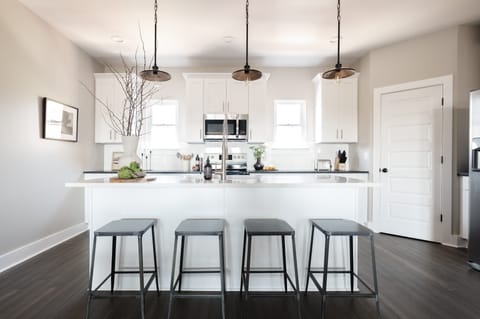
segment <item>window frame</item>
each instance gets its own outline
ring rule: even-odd
[[[307,100],[299,99],[278,99],[274,100],[273,111],[273,124],[274,126],[273,143],[272,147],[276,149],[293,149],[308,148],[306,140],[307,136],[306,102]],[[288,124],[277,124],[277,107],[279,104],[283,104],[300,105],[300,125]],[[289,127],[298,126],[301,128],[301,139],[292,143],[286,143],[278,140],[277,134],[277,130],[279,126],[285,126]]]

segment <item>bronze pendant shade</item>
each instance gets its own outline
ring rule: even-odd
[[[249,28],[248,30],[249,21],[248,23],[249,18],[249,14],[248,10],[249,6],[249,2],[250,1],[246,0],[246,62],[244,68],[233,72],[232,74],[232,78],[239,81],[254,81],[260,79],[262,76],[262,72],[258,70],[252,69],[251,69],[249,64],[248,61],[248,42]]]
[[[161,82],[170,80],[171,78],[170,74],[164,71],[159,70],[157,63],[157,10],[158,6],[157,4],[157,0],[155,0],[154,11],[155,11],[154,20],[155,29],[154,30],[154,64],[151,70],[145,70],[140,72],[140,76],[143,80],[148,81]]]
[[[331,69],[323,73],[322,76],[323,79],[333,80],[337,80],[349,77],[355,74],[356,70],[352,68],[344,68],[340,62],[340,40],[341,42],[340,33],[340,24],[341,20],[340,9],[340,0],[338,0],[337,7],[337,21],[338,25],[337,34],[337,63],[334,69]]]

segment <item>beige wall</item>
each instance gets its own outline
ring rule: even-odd
[[[93,99],[80,84],[80,80],[93,88],[93,72],[100,67],[86,54],[15,0],[1,0],[0,5],[0,101],[0,168],[1,172],[0,193],[0,255],[82,222],[83,218],[83,207],[82,192],[64,188],[65,182],[79,179],[83,170],[101,168],[101,159],[100,148],[95,146],[93,138],[94,118]],[[41,97],[48,97],[79,108],[79,142],[75,143],[47,140],[41,138]]]
[[[381,48],[372,51],[358,62],[358,68],[361,73],[359,93],[359,142],[354,148],[358,162],[360,168],[372,171],[379,168],[372,167],[373,163],[372,147],[373,143],[373,89],[381,87],[453,74],[454,84],[453,140],[452,201],[453,208],[452,233],[458,233],[458,212],[459,208],[457,170],[467,170],[468,156],[468,91],[475,87],[480,87],[479,48],[478,38],[480,34],[478,27],[460,26],[433,33]]]

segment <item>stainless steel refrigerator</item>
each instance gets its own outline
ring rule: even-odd
[[[470,192],[470,211],[469,230],[468,255],[469,263],[473,269],[480,271],[480,90],[470,92],[470,145],[471,149],[469,170]]]

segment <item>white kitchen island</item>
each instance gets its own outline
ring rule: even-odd
[[[191,175],[159,174],[154,181],[142,183],[111,183],[108,178],[67,183],[67,187],[84,187],[85,205],[85,218],[90,230],[90,252],[93,239],[93,231],[113,220],[124,218],[157,218],[156,238],[161,290],[168,290],[169,286],[175,229],[182,220],[188,218],[224,218],[227,223],[225,238],[226,258],[226,290],[239,290],[243,232],[243,220],[247,218],[280,218],[288,222],[296,230],[296,237],[300,284],[303,290],[306,277],[307,253],[308,241],[311,233],[309,219],[316,218],[344,218],[366,223],[367,217],[367,189],[376,185],[355,179],[326,174],[276,174],[241,176],[228,176],[227,181],[220,181],[217,176],[213,181],[204,181],[202,175]],[[199,267],[218,266],[218,238],[193,237],[187,241],[187,252],[184,265]],[[255,238],[252,244],[252,267],[279,267],[281,263],[281,243],[279,238]],[[94,276],[94,286],[109,273],[111,240],[100,237],[97,243],[97,251]],[[136,238],[120,239],[117,265],[123,268],[136,267],[138,261]],[[203,291],[219,289],[218,275],[208,275],[185,276],[181,288]],[[251,290],[282,290],[283,284],[282,276],[275,274],[252,275]],[[348,264],[347,240],[333,239],[330,259],[332,267],[342,267]],[[321,266],[323,261],[323,237],[319,233],[316,237],[312,266]],[[138,276],[122,276],[116,280],[117,289],[138,289]],[[145,266],[152,265],[151,240],[150,233],[146,233],[144,240]],[[347,287],[348,278],[329,276],[329,287],[340,289]],[[291,245],[287,238],[287,266],[292,272]]]

